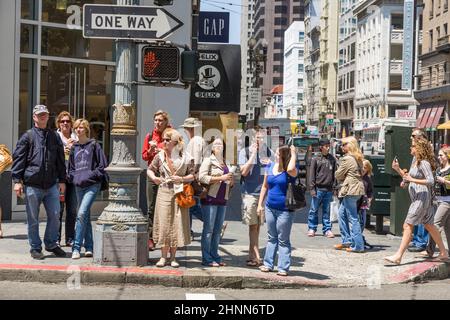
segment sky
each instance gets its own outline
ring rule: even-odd
[[[240,30],[241,22],[240,20],[241,16],[242,8],[241,0],[201,0],[201,11],[211,11],[216,12],[225,11],[230,13],[230,44],[240,44]]]

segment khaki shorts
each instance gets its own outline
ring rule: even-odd
[[[259,224],[262,225],[264,224],[264,221],[260,221],[259,216],[258,218],[257,210],[259,198],[259,196],[245,194],[243,195],[242,204],[242,222],[245,224],[250,226]]]

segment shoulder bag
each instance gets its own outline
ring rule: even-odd
[[[0,173],[4,172],[13,162],[13,161],[10,150],[4,144],[0,144]]]
[[[306,187],[302,184],[298,175],[293,179],[289,177],[288,173],[287,173],[289,181],[288,184],[286,196],[285,205],[288,210],[292,212],[304,208],[306,205],[306,196],[305,198]]]

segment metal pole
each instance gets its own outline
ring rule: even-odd
[[[142,170],[136,164],[136,139],[137,135],[136,124],[136,88],[132,83],[135,77],[136,61],[136,44],[132,40],[116,40],[116,69],[115,102],[113,106],[112,129],[111,133],[112,145],[112,157],[110,166],[106,169],[110,177],[109,190],[109,203],[98,219],[94,234],[94,263],[105,265],[126,266],[146,265],[148,260],[148,253],[147,246],[148,234],[147,230],[148,226],[147,220],[137,205],[138,185],[137,181]],[[117,5],[128,6],[139,5],[139,0],[117,0]]]

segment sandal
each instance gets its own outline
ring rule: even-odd
[[[263,265],[259,267],[259,270],[262,272],[271,272],[272,270],[264,265]]]
[[[247,266],[253,267],[257,267],[261,265],[261,263],[256,260],[247,260],[246,263]]]

